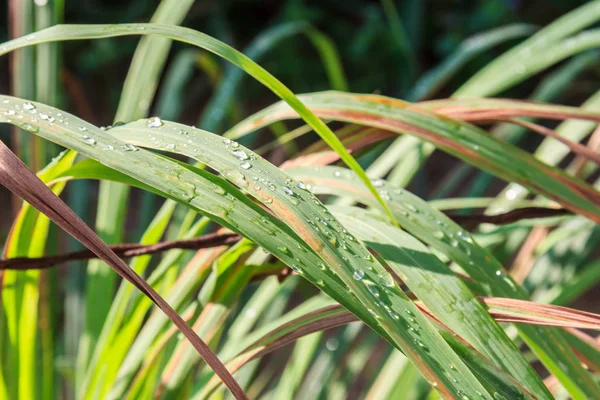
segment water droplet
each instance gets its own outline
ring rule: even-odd
[[[228,145],[232,143],[233,142],[229,139],[225,138],[223,141],[224,144]]]
[[[354,271],[353,278],[356,280],[360,280],[364,278],[365,274],[366,273],[362,270],[359,269]]]
[[[86,144],[91,145],[95,145],[97,142],[95,138],[84,135],[83,138],[83,140]]]
[[[158,117],[153,117],[147,120],[147,127],[150,128],[157,128],[164,125],[163,121]]]
[[[243,150],[234,150],[232,153],[233,155],[241,161],[247,160],[249,157],[245,151]]]
[[[123,151],[127,152],[134,151],[138,151],[139,149],[135,146],[129,143],[127,143],[121,146],[121,147]]]
[[[279,248],[278,246],[278,250],[285,254],[290,254],[290,252],[288,248],[284,246],[280,246]]]
[[[330,351],[336,351],[339,346],[339,342],[338,340],[334,338],[331,338],[326,341],[326,348]]]
[[[383,285],[387,287],[393,287],[395,283],[393,277],[389,272],[385,272],[378,275],[378,282]]]
[[[231,147],[233,148],[237,148],[239,147],[239,143],[235,142],[236,141],[231,141]]]
[[[367,288],[368,290],[373,296],[378,297],[379,297],[380,294],[378,289],[373,285],[371,284],[367,284]]]
[[[382,187],[384,184],[385,183],[384,180],[380,179],[375,179],[377,180],[373,180],[372,183],[374,187]]]
[[[291,267],[293,271],[294,271],[299,274],[302,274],[302,270],[296,265],[294,263]]]
[[[23,109],[28,110],[35,110],[36,108],[36,106],[30,102],[25,102],[23,105]]]
[[[298,182],[297,185],[298,188],[302,190],[305,190],[306,189],[306,185],[302,182]]]
[[[470,399],[467,395],[460,391],[457,391],[458,398],[462,400],[470,400]]]
[[[434,230],[433,235],[435,238],[440,240],[444,238],[444,233],[441,231],[435,231]]]
[[[241,162],[240,167],[243,169],[247,170],[252,168],[252,165],[247,161],[246,161],[242,163]]]
[[[427,349],[427,347],[419,338],[415,338],[414,341],[414,343],[418,346],[423,349]]]
[[[294,196],[294,192],[290,189],[286,187],[285,188],[284,186],[283,191],[286,195],[293,196]]]
[[[326,270],[326,268],[325,264],[321,263],[320,262],[319,267],[320,269],[324,271]]]
[[[176,146],[175,144],[171,143],[164,145],[164,147],[165,149],[173,151],[174,149],[175,151]]]
[[[413,212],[417,212],[419,210],[411,203],[406,203],[405,206],[409,211]]]

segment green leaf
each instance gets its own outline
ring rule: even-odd
[[[381,204],[383,208],[387,210],[385,202],[373,186],[360,165],[350,154],[328,126],[306,107],[287,87],[261,67],[246,56],[227,45],[209,36],[191,29],[168,25],[154,24],[126,24],[122,25],[60,25],[43,30],[34,35],[13,40],[0,47],[0,55],[19,48],[47,42],[67,40],[96,39],[110,37],[130,35],[155,35],[195,45],[218,55],[242,69],[252,76],[289,104],[321,137],[361,179],[370,190],[373,195]],[[388,210],[388,214],[393,219],[392,215]]]
[[[450,219],[421,199],[405,190],[393,187],[382,180],[377,180],[378,187],[389,196],[388,202],[401,226],[416,237],[444,254],[459,265],[474,279],[474,283],[485,293],[490,296],[527,300],[527,292],[515,282],[491,253],[477,244],[470,235]],[[563,384],[574,397],[591,396],[600,389],[569,349],[566,343],[559,333],[551,328],[518,325],[520,334],[542,362]],[[333,194],[351,197],[357,202],[374,206],[378,206],[369,197],[365,188],[361,189],[360,184],[350,171],[335,167],[319,167],[315,168],[299,168],[290,172],[294,177],[312,185],[312,192],[319,194]],[[443,237],[435,234],[443,228]]]
[[[12,124],[16,123],[41,136],[73,149],[87,156],[98,159],[107,165],[149,185],[171,197],[187,203],[219,223],[249,238],[288,264],[301,271],[303,275],[349,309],[378,332],[404,351],[425,377],[438,383],[437,389],[444,393],[463,393],[472,396],[485,390],[416,307],[396,285],[379,287],[379,296],[374,296],[365,281],[377,282],[377,276],[387,273],[351,235],[331,216],[314,196],[300,187],[279,170],[241,146],[226,142],[220,137],[182,125],[162,122],[156,119],[141,121],[112,129],[109,134],[71,115],[67,115],[69,125],[32,118],[32,114],[22,108],[22,100],[1,96],[9,103],[1,103],[0,111],[14,110],[21,118],[10,119]],[[155,154],[140,150],[132,144],[121,141],[114,134],[123,133],[135,143],[140,140],[149,146],[156,146],[157,139],[162,140],[160,148],[178,151],[206,162],[214,169],[222,172],[223,176],[255,196],[296,230],[298,234],[253,203],[232,186],[205,171],[175,163]],[[54,117],[57,111],[35,103],[36,110]],[[419,333],[419,346],[406,324],[415,326]],[[379,311],[381,302],[389,307],[395,314]],[[358,281],[352,276],[360,270],[364,273]],[[454,374],[461,374],[460,384],[453,381]],[[254,163],[251,170],[242,164],[247,161]],[[454,365],[450,371],[439,365]],[[319,267],[324,261],[331,269]],[[245,157],[237,151],[245,151]]]
[[[546,196],[560,203],[564,206],[597,222],[600,221],[600,209],[596,206],[600,198],[600,194],[586,183],[565,173],[561,170],[538,161],[528,153],[511,144],[501,141],[471,124],[429,112],[423,108],[398,100],[376,95],[360,95],[328,91],[303,95],[299,97],[312,111],[323,118],[366,125],[399,133],[406,133],[420,137],[434,144],[442,150],[510,182],[514,182]],[[250,117],[230,130],[230,134],[235,135],[254,130],[273,122],[285,119],[296,118],[297,113],[282,101]]]

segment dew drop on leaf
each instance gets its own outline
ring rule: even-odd
[[[378,282],[383,285],[387,287],[393,287],[395,283],[393,278],[391,274],[389,272],[385,272],[378,275]]]
[[[245,151],[243,150],[234,150],[232,153],[233,155],[241,161],[244,161],[248,159],[249,157]]]
[[[83,138],[84,143],[88,144],[89,145],[95,145],[97,142],[95,138],[84,135]]]
[[[358,281],[364,278],[365,274],[366,273],[362,270],[359,269],[354,271],[353,278]]]
[[[147,120],[147,127],[150,128],[157,128],[164,125],[163,121],[158,117],[153,117]]]
[[[140,150],[137,147],[129,143],[127,143],[121,146],[122,150],[126,152],[136,151]]]

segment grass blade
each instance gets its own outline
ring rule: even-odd
[[[428,113],[423,109],[398,100],[376,95],[362,95],[333,92],[323,92],[299,96],[303,102],[318,115],[324,118],[367,125],[400,133],[407,133],[421,137],[434,144],[441,149],[508,181],[517,183],[557,201],[566,207],[595,221],[600,221],[600,212],[597,205],[600,200],[600,194],[583,181],[569,176],[560,170],[540,162],[524,151],[508,143],[504,142],[469,124],[438,115]],[[284,103],[280,102],[256,114],[234,127],[230,132],[236,134],[253,130],[282,119],[295,118],[296,113]]]
[[[326,289],[328,294],[345,305],[378,332],[404,350],[424,375],[438,383],[437,389],[443,393],[454,394],[458,392],[473,396],[484,389],[458,357],[452,351],[425,318],[397,286],[386,287],[377,298],[367,289],[367,285],[352,278],[352,269],[365,269],[365,278],[375,282],[377,275],[387,273],[356,241],[345,234],[342,227],[316,203],[314,197],[304,190],[296,190],[294,197],[282,189],[291,184],[281,172],[240,146],[227,147],[219,137],[185,126],[171,123],[158,126],[156,119],[141,121],[112,129],[111,133],[125,133],[152,146],[156,144],[149,139],[148,131],[157,136],[173,134],[165,144],[175,143],[177,149],[186,149],[187,139],[197,143],[205,142],[210,153],[193,152],[185,155],[201,158],[245,190],[249,190],[276,213],[283,215],[311,245],[238,192],[235,188],[203,170],[174,163],[166,158],[139,149],[73,116],[68,115],[69,125],[55,124],[49,129],[48,123],[33,120],[28,113],[18,113],[24,117],[11,119],[11,123],[29,127],[35,133],[94,158],[100,158],[108,165],[160,190],[170,197],[174,197],[206,213],[219,223],[247,236],[289,265],[297,266],[311,282]],[[269,171],[269,179],[278,183],[281,193],[273,192],[265,180],[257,192],[243,177],[247,170],[240,163],[238,149],[253,157],[254,168]],[[411,317],[419,328],[420,340],[426,347],[416,346],[412,334],[407,330],[400,316],[406,321]],[[317,231],[305,220],[300,218],[298,212],[307,213],[310,220],[317,218],[326,222],[330,228]],[[387,313],[375,311],[382,301],[390,302],[389,307],[400,315],[398,319]],[[35,104],[38,110],[54,115],[55,111],[40,104]],[[456,366],[450,373],[440,369],[439,364]],[[350,288],[360,301],[348,297],[346,286]],[[319,266],[325,261],[333,269],[324,271]],[[462,377],[460,384],[451,379],[456,372]],[[20,100],[3,97],[16,105],[21,104]],[[307,251],[291,251],[298,245]],[[343,254],[352,251],[352,261]],[[312,246],[317,248],[321,257],[316,256]],[[175,142],[175,137],[186,142]],[[179,134],[183,130],[189,135]]]
[[[0,55],[19,48],[53,41],[101,38],[130,35],[155,35],[192,44],[205,49],[218,55],[241,68],[271,90],[279,97],[287,102],[321,137],[361,179],[370,190],[373,195],[381,204],[383,209],[387,210],[387,206],[358,163],[349,153],[325,123],[313,113],[284,85],[260,66],[241,53],[214,38],[193,30],[175,26],[156,24],[128,24],[124,25],[59,25],[39,32],[34,36],[28,39],[22,38],[5,43],[0,51]],[[393,220],[393,216],[388,209],[388,214]]]
[[[393,187],[382,180],[377,180],[378,186],[389,195],[389,203],[397,219],[406,230],[432,247],[440,251],[462,267],[474,280],[482,292],[490,296],[527,300],[528,296],[525,290],[516,284],[497,259],[488,251],[478,245],[464,230],[438,211],[432,208],[424,201],[404,190]],[[572,395],[581,398],[592,396],[600,390],[588,373],[568,349],[566,342],[556,331],[548,328],[524,326],[518,326],[520,334],[548,369],[559,379]],[[360,190],[358,182],[348,170],[334,167],[318,167],[318,169],[310,168],[299,169],[290,172],[295,178],[311,184],[313,193],[333,194],[352,197],[356,202],[377,206],[366,194],[366,189]],[[440,225],[444,230],[444,237],[440,239],[433,234],[440,230]]]
[[[2,161],[0,168],[0,182],[7,187],[17,195],[23,198],[46,215],[53,221],[87,247],[94,252],[124,278],[133,284],[161,308],[190,341],[196,349],[221,378],[235,396],[240,399],[247,398],[232,376],[208,347],[187,324],[169,305],[165,300],[161,297],[140,277],[134,272],[108,248],[88,226],[82,221],[13,154],[4,144],[0,141],[0,157]]]

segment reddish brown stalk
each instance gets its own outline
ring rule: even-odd
[[[194,250],[232,244],[240,240],[241,236],[233,233],[211,233],[198,238],[160,242],[152,245],[130,244],[121,244],[108,247],[120,257],[127,258],[158,253],[173,249],[181,249]],[[468,216],[448,215],[454,221],[466,227],[472,227],[482,223],[503,224],[512,223],[524,219],[568,215],[570,211],[563,209],[556,209],[530,207],[511,211],[501,215],[474,215]],[[95,253],[89,250],[84,250],[76,252],[35,258],[22,257],[0,260],[0,272],[4,270],[24,270],[48,268],[62,263],[79,260],[88,260],[97,257]]]
[[[553,130],[535,123],[514,118],[510,118],[504,119],[500,118],[495,120],[501,122],[507,122],[522,126],[532,131],[545,136],[551,137],[559,141],[565,145],[574,153],[588,160],[600,165],[600,154],[585,146],[577,142],[569,140],[558,134]]]
[[[525,208],[516,209],[502,214],[492,215],[483,215],[485,214],[461,216],[463,215],[448,215],[449,218],[464,226],[475,226],[484,223],[489,223],[497,225],[500,225],[512,223],[525,219],[544,218],[568,215],[571,214],[568,210],[562,209],[535,207],[523,207]]]
[[[127,258],[145,255],[155,254],[173,249],[181,249],[196,250],[231,244],[237,241],[242,237],[233,233],[228,233],[220,234],[212,233],[200,237],[191,239],[160,242],[152,245],[130,244],[122,244],[109,246],[111,250],[120,257]],[[83,250],[75,252],[60,255],[35,258],[16,258],[0,260],[0,270],[9,269],[19,270],[38,269],[47,268],[62,263],[79,260],[87,260],[97,257],[91,250]]]
[[[84,222],[31,171],[16,157],[4,143],[0,141],[0,183],[33,206],[92,251],[101,259],[110,266],[122,277],[137,287],[141,292],[152,300],[173,322],[193,345],[200,355],[221,379],[237,399],[247,399],[245,393],[219,359],[191,328],[163,298],[143,279],[137,274],[106,245],[100,239]]]

